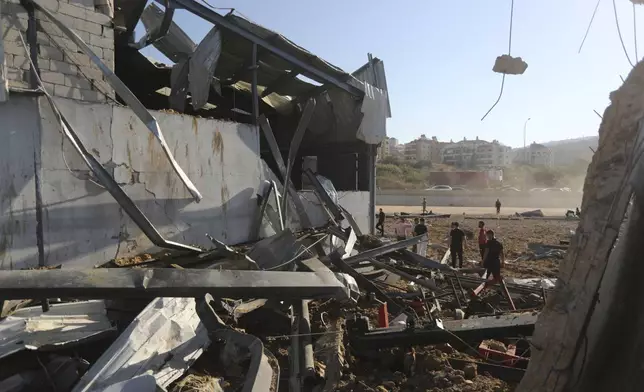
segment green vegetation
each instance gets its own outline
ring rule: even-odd
[[[513,186],[522,189],[529,189],[537,187],[568,187],[574,190],[580,189],[583,185],[589,162],[580,158],[572,164],[552,168],[524,165],[514,165],[504,170],[504,180],[502,185]],[[387,157],[377,164],[377,186],[381,189],[425,189],[430,185],[426,182],[430,171],[453,171],[458,169],[443,164],[433,165],[429,162],[418,162],[412,165]]]

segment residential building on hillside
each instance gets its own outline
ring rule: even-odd
[[[405,161],[411,162],[426,161],[434,163],[441,163],[441,144],[434,135],[431,139],[427,138],[425,134],[422,134],[419,138],[406,144],[405,143],[404,154]]]
[[[545,166],[552,167],[554,163],[554,154],[551,149],[541,144],[535,143],[533,142],[529,147],[527,156],[529,164],[534,165],[540,165]]]
[[[473,168],[481,168],[504,167],[508,166],[511,162],[511,148],[500,143],[496,140],[490,142],[477,138],[474,140],[468,140],[465,138],[461,141],[449,144],[442,149],[442,162],[446,164],[460,167]]]
[[[380,145],[378,149],[378,156],[377,154],[378,159],[383,159],[390,156],[398,156],[398,149],[399,143],[396,138],[386,138]]]

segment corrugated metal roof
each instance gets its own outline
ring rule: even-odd
[[[36,350],[43,348],[61,347],[83,342],[93,338],[99,338],[116,330],[112,325],[106,315],[105,305],[103,301],[86,301],[60,304],[53,304],[47,313],[43,313],[41,307],[31,307],[18,310],[0,322],[0,359],[25,349]]]
[[[359,80],[381,89],[387,92],[387,106],[388,110],[387,115],[388,119],[392,117],[387,84],[384,62],[377,58],[373,58],[371,68],[369,62],[362,66],[352,73],[355,78]]]

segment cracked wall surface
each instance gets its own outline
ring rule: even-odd
[[[131,110],[123,107],[56,98],[57,105],[73,127],[86,147],[105,167],[166,239],[211,248],[206,233],[228,244],[248,242],[251,223],[257,209],[256,193],[263,181],[271,178],[259,156],[259,133],[254,126],[162,112],[153,112],[177,161],[205,197],[196,204],[171,167],[157,141]],[[77,152],[62,135],[47,100],[14,94],[12,99],[0,106],[0,133],[5,141],[0,147],[0,208],[0,268],[20,268],[37,265],[34,169],[33,148],[40,144],[42,165],[40,170],[46,264],[78,268],[89,268],[114,258],[158,250],[124,212],[108,192],[95,182],[90,172]],[[342,205],[354,214],[359,224],[366,229],[368,217],[368,192],[347,192],[339,194]],[[320,203],[312,192],[300,192],[309,216],[316,227],[322,225],[328,220],[322,210],[315,205]]]

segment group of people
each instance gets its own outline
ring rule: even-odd
[[[496,239],[494,231],[486,229],[484,221],[479,221],[478,243],[482,266],[487,270],[486,281],[492,274],[493,280],[491,283],[497,283],[501,281],[501,269],[505,264],[505,256],[503,246],[500,241]],[[456,268],[458,259],[458,268],[463,268],[463,251],[466,244],[466,234],[459,226],[459,222],[452,222],[451,227],[449,245],[452,263],[452,267]]]

